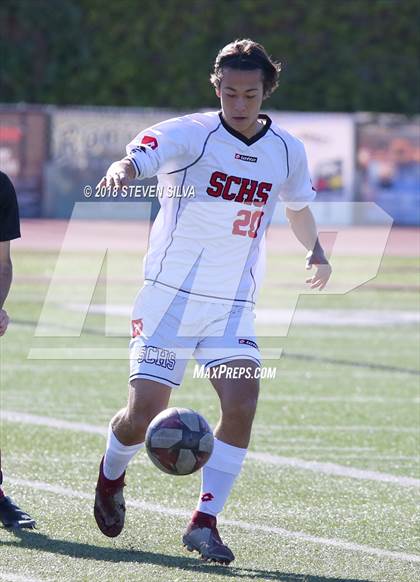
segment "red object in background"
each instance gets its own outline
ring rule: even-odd
[[[22,136],[22,132],[20,128],[15,126],[0,126],[0,142],[17,143],[21,140]]]

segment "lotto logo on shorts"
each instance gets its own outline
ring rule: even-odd
[[[154,150],[155,149],[157,149],[158,145],[157,139],[155,137],[151,136],[144,136],[141,141],[141,145],[142,144],[149,147]]]
[[[239,341],[239,344],[245,344],[250,346],[256,349],[258,349],[258,345],[253,341],[245,338],[241,338],[237,341]]]
[[[137,362],[140,363],[144,362],[150,364],[154,364],[158,366],[163,367],[170,370],[174,369],[176,361],[176,353],[163,348],[161,348],[154,346],[142,346],[140,350],[139,355]]]
[[[209,492],[202,495],[201,500],[203,502],[209,502],[213,500],[214,498],[213,494]]]
[[[142,319],[138,319],[136,320],[132,320],[132,338],[140,336],[143,330],[143,321]]]

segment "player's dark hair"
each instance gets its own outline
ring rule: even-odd
[[[232,69],[247,70],[253,70],[260,69],[263,73],[263,84],[264,98],[268,97],[278,86],[278,80],[281,69],[281,64],[272,60],[262,45],[249,39],[237,39],[224,47],[220,50],[216,58],[214,66],[214,70],[209,79],[216,89],[219,89],[223,75],[223,68],[228,67]]]

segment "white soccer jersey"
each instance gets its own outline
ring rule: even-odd
[[[127,156],[135,166],[139,178],[158,176],[158,183],[165,193],[160,199],[161,208],[152,227],[144,268],[145,283],[187,294],[196,299],[250,305],[254,304],[260,277],[258,265],[264,253],[264,234],[279,198],[291,209],[300,210],[316,197],[309,175],[305,151],[302,142],[274,124],[267,115],[259,114],[265,126],[250,140],[226,124],[219,112],[193,114],[165,121],[139,133],[127,147]],[[175,198],[176,187],[188,195]]]

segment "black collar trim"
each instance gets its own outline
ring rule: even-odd
[[[259,114],[257,119],[261,119],[265,121],[264,127],[259,131],[251,138],[248,138],[228,125],[224,119],[220,110],[219,117],[223,126],[226,130],[229,133],[242,142],[248,146],[252,145],[265,135],[270,128],[272,122],[268,115],[264,114]]]

